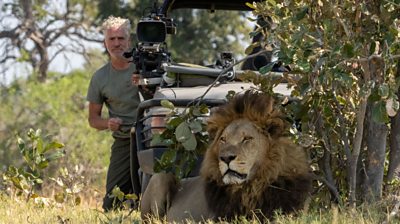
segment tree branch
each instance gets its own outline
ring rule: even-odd
[[[331,193],[332,193],[339,203],[342,204],[340,195],[338,191],[337,192],[337,188],[324,178],[313,173],[311,174],[313,178],[320,181],[326,185]]]

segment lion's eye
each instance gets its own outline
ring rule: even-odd
[[[219,140],[220,140],[220,143],[225,143],[226,142],[226,138],[221,136]]]
[[[246,143],[251,141],[252,139],[253,141],[253,137],[249,136],[245,136],[242,141],[242,143]]]

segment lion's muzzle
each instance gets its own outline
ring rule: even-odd
[[[240,184],[244,182],[247,178],[247,173],[241,168],[244,164],[240,162],[238,162],[238,158],[236,153],[238,149],[237,147],[233,145],[228,144],[220,150],[219,155],[219,166],[221,174],[223,178],[223,182],[228,185],[231,184]]]

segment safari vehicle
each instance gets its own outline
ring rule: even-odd
[[[226,97],[229,91],[241,92],[254,86],[252,83],[247,83],[240,80],[237,77],[247,71],[240,69],[236,69],[233,55],[228,52],[220,52],[219,63],[209,66],[200,66],[181,64],[173,61],[174,56],[167,51],[165,39],[167,34],[173,34],[176,30],[173,18],[169,17],[172,10],[184,8],[209,10],[211,12],[215,10],[236,10],[247,11],[251,9],[245,4],[247,0],[165,0],[160,7],[154,7],[150,15],[141,19],[137,26],[138,45],[126,57],[132,57],[140,75],[140,84],[143,90],[143,95],[148,96],[145,101],[141,102],[138,108],[137,119],[131,133],[132,144],[136,143],[137,149],[131,146],[131,171],[133,184],[136,194],[144,192],[149,178],[154,172],[155,161],[159,160],[167,149],[165,145],[154,145],[151,141],[155,133],[159,133],[165,129],[165,117],[168,112],[161,104],[162,100],[168,99],[175,107],[184,107],[199,100],[210,108],[226,103]],[[262,54],[245,62],[253,65],[257,62],[263,65],[269,63]],[[279,84],[274,90],[288,96],[290,93],[285,84]],[[194,170],[189,175],[197,175],[198,171]],[[258,66],[252,66],[254,70],[258,70]]]

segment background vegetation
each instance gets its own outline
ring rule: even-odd
[[[286,108],[286,112],[302,124],[300,129],[293,128],[292,132],[297,142],[308,150],[316,178],[314,194],[309,204],[310,210],[303,213],[298,218],[290,217],[278,218],[277,223],[348,223],[373,223],[399,221],[400,117],[398,113],[400,40],[400,0],[384,1],[282,1],[268,0],[262,3],[247,5],[254,10],[254,16],[260,16],[271,23],[257,29],[255,33],[262,33],[264,37],[259,43],[255,43],[251,48],[260,46],[265,49],[275,49],[281,61],[293,69],[282,78],[294,87],[292,94],[300,100]],[[91,75],[107,59],[101,50],[91,49],[78,40],[101,42],[101,36],[96,26],[109,15],[129,16],[135,25],[151,1],[107,1],[65,0],[41,1],[8,0],[2,3],[1,21],[9,21],[12,17],[12,23],[0,22],[0,48],[5,53],[0,56],[1,72],[6,75],[9,68],[25,62],[31,69],[29,75],[23,74],[9,85],[0,87],[0,173],[4,175],[10,165],[27,168],[16,137],[27,138],[28,129],[41,129],[44,137],[64,143],[65,157],[50,162],[40,173],[44,178],[44,184],[35,183],[35,194],[26,201],[21,200],[21,193],[8,182],[0,181],[0,217],[11,217],[22,222],[45,213],[52,218],[36,222],[95,222],[133,222],[138,220],[136,212],[133,216],[123,213],[105,215],[98,211],[81,209],[77,204],[84,204],[91,208],[98,208],[101,203],[111,140],[110,133],[95,131],[87,125],[86,91]],[[233,49],[236,55],[243,54],[242,40],[249,40],[249,28],[244,25],[245,18],[233,13],[208,15],[198,11],[182,11],[173,16],[180,25],[189,25],[190,31],[180,31],[169,43],[172,54],[176,55],[175,60],[203,64],[214,63],[216,51]],[[54,61],[54,56],[70,51],[84,55],[88,60],[84,67],[66,74],[49,71],[47,66]],[[65,198],[60,203],[60,192],[65,194],[78,193],[84,196],[82,202]],[[270,85],[266,75],[252,80],[264,85]],[[266,65],[259,71],[267,75],[271,65]],[[66,212],[70,209],[76,209],[77,216],[70,216]],[[9,223],[14,220],[5,218],[1,222]],[[18,207],[24,209],[26,213],[19,211]],[[217,21],[210,22],[211,17]]]

